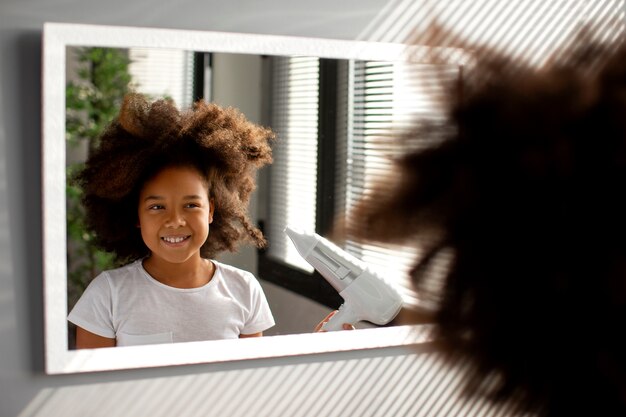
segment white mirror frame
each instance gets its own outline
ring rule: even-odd
[[[218,362],[399,346],[427,343],[431,338],[431,326],[400,326],[344,332],[317,333],[230,340],[79,350],[68,350],[67,307],[67,295],[65,169],[66,158],[65,135],[65,55],[67,46],[77,46],[178,48],[187,50],[250,54],[316,56],[326,58],[393,61],[402,60],[417,60],[428,51],[415,47],[407,48],[407,45],[294,37],[164,29],[120,27],[57,23],[45,23],[43,31],[42,150],[43,257],[45,332],[45,369],[48,374],[71,373]]]

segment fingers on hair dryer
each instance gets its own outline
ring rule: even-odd
[[[393,285],[371,270],[361,261],[343,250],[328,240],[315,233],[307,233],[288,227],[284,230],[292,241],[300,255],[310,264],[338,291],[344,302],[336,313],[323,325],[322,329],[327,331],[342,330],[344,323],[354,324],[359,321],[364,320],[380,325],[388,324],[397,315],[402,307],[402,297]]]

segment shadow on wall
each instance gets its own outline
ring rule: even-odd
[[[117,382],[113,384],[90,384],[43,389],[20,414],[19,417],[84,416],[84,410],[98,410],[98,415],[158,416],[182,415],[223,416],[338,416],[342,415],[375,416],[411,415],[416,417],[481,415],[487,413],[494,417],[507,417],[514,414],[514,410],[480,401],[464,401],[460,396],[467,369],[462,363],[450,368],[431,347],[425,345],[409,354],[405,348],[395,354],[376,357],[373,351],[328,355],[280,360],[281,367],[273,366],[200,373],[196,371],[192,374]]]

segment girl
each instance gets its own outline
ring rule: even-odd
[[[86,348],[260,336],[275,323],[260,285],[252,274],[210,259],[222,250],[235,250],[238,244],[246,241],[263,248],[266,243],[261,232],[251,224],[246,210],[250,195],[255,188],[254,175],[258,168],[272,161],[270,143],[275,136],[270,130],[250,123],[242,114],[231,108],[225,109],[200,101],[189,111],[182,113],[164,99],[149,104],[140,94],[126,96],[119,115],[103,133],[98,150],[89,157],[77,180],[84,192],[83,203],[86,211],[87,227],[95,232],[98,245],[114,254],[123,267],[103,272],[92,281],[67,318],[77,326],[76,348]]]

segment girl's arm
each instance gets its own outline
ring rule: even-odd
[[[259,333],[249,334],[240,334],[239,338],[244,338],[257,337],[261,337],[263,336],[263,332],[257,332]]]
[[[116,339],[103,337],[96,334],[90,332],[78,326],[76,328],[76,349],[94,348],[107,347],[112,347],[116,346]]]

